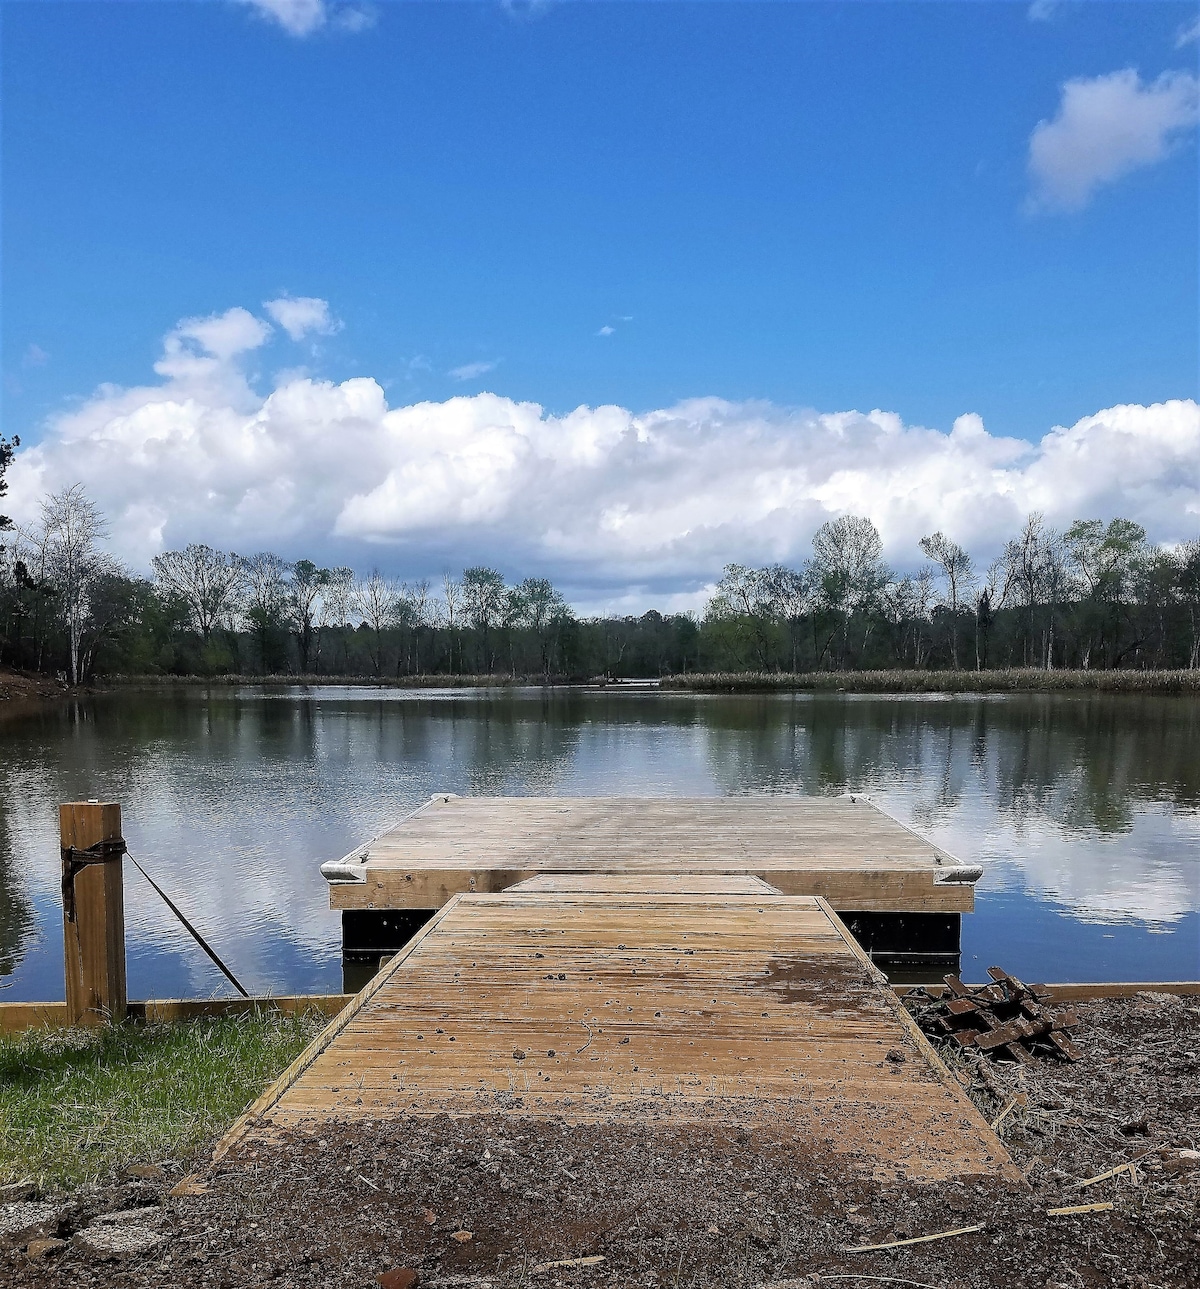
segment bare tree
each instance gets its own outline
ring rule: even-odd
[[[1188,607],[1191,631],[1191,643],[1189,669],[1196,670],[1200,665],[1200,538],[1182,544],[1178,554],[1178,586],[1180,598]]]
[[[102,514],[86,494],[82,484],[78,483],[44,499],[41,508],[41,520],[45,538],[51,579],[59,593],[61,611],[67,635],[70,678],[73,685],[79,684],[82,639],[88,613],[90,593],[97,579],[114,568],[113,562],[99,547],[99,542],[107,533],[107,525]]]
[[[411,585],[405,584],[402,589],[403,595],[408,607],[408,613],[414,641],[414,669],[417,675],[422,675],[420,657],[421,631],[432,626],[436,616],[436,610],[430,596],[430,585],[427,579],[421,578]]]
[[[898,581],[891,581],[883,592],[883,603],[893,627],[899,629],[898,655],[902,661],[906,655],[906,642],[911,636],[913,666],[918,669],[923,667],[927,659],[930,642],[926,639],[924,630],[930,621],[930,607],[934,598],[932,569],[926,565],[917,575],[906,575]]]
[[[459,666],[462,667],[460,631],[461,623],[462,585],[449,570],[444,570],[442,575],[446,625],[450,636],[450,671],[454,673],[454,650],[456,641],[459,645]]]
[[[243,564],[236,555],[219,551],[202,544],[191,544],[181,551],[167,551],[152,560],[155,576],[161,587],[182,599],[188,610],[193,628],[200,633],[204,643],[208,643],[212,630],[235,615],[244,576]]]
[[[813,605],[813,584],[807,571],[792,569],[781,564],[775,564],[763,570],[766,587],[766,599],[775,613],[787,626],[790,651],[791,672],[796,673],[799,641],[803,622]]]
[[[958,616],[962,607],[962,599],[977,583],[971,559],[966,550],[951,540],[940,530],[920,540],[920,548],[927,557],[940,567],[945,583],[943,603],[949,612],[952,663],[955,670],[959,669],[957,638]]]
[[[320,670],[320,658],[324,632],[333,627],[342,628],[343,648],[343,667],[348,666],[348,652],[345,639],[345,629],[350,625],[354,612],[354,574],[352,568],[338,567],[328,571],[328,576],[322,588],[316,624],[316,642],[314,664]]]
[[[1053,670],[1057,619],[1060,606],[1073,597],[1075,586],[1068,567],[1066,552],[1060,533],[1050,529],[1046,535],[1043,557],[1042,582],[1044,595],[1048,606],[1047,620],[1044,635],[1044,670]]]
[[[356,584],[354,589],[355,607],[363,622],[370,629],[373,645],[370,650],[372,664],[377,676],[382,676],[383,666],[383,632],[394,624],[401,599],[400,590],[392,580],[383,576],[378,569],[373,569],[369,576]]]
[[[835,626],[820,653],[822,658],[840,629],[842,641],[837,667],[844,665],[848,645],[850,619],[855,612],[863,612],[872,605],[890,580],[890,575],[881,558],[882,541],[873,523],[864,517],[849,515],[824,523],[813,536],[814,555],[810,565],[813,577],[825,606],[833,616]]]
[[[1006,575],[1016,601],[1025,606],[1027,628],[1025,662],[1036,662],[1047,670],[1053,667],[1057,607],[1070,595],[1072,587],[1066,560],[1066,549],[1060,534],[1046,525],[1041,514],[1034,512],[1027,517],[1020,536],[1007,544],[1003,558],[1007,566]],[[1037,639],[1037,610],[1043,606],[1047,609],[1040,645]]]
[[[288,579],[293,566],[271,552],[262,552],[255,555],[241,558],[245,596],[242,610],[252,635],[257,638],[261,665],[264,672],[269,671],[268,657],[273,635],[284,629],[290,589]]]

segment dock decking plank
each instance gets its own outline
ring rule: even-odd
[[[561,798],[439,796],[408,818],[347,857],[340,865],[359,880],[336,881],[330,888],[331,907],[339,909],[439,908],[457,893],[498,892],[545,875],[625,874],[632,880],[639,875],[753,876],[786,894],[819,894],[839,910],[965,912],[973,910],[973,880],[946,880],[965,866],[861,797]]]
[[[626,874],[560,890],[534,887],[505,893],[457,895],[254,1110],[258,1130],[442,1113],[621,1122],[702,1121],[714,1115],[771,1128],[817,1143],[875,1176],[925,1178],[1013,1172],[1002,1146],[911,1024],[899,1003],[822,899],[758,891],[689,890],[685,875],[670,875],[648,891],[632,893]]]

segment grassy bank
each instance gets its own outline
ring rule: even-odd
[[[1200,670],[1046,670],[1028,668],[975,671],[944,671],[884,670],[855,672],[783,673],[717,673],[678,675],[662,679],[662,689],[702,692],[838,691],[871,693],[984,692],[1058,692],[1081,691],[1180,694],[1200,694]]]
[[[885,693],[1051,692],[1080,691],[1178,694],[1200,694],[1200,670],[1045,670],[1034,668],[1012,668],[978,671],[892,669],[804,673],[768,672],[695,672],[662,677],[624,678],[656,681],[663,690],[715,693],[798,691]],[[126,688],[279,686],[370,687],[405,690],[508,688],[519,686],[545,686],[592,689],[605,686],[603,679],[579,680],[560,677],[493,675],[432,675],[389,677],[384,676],[284,674],[163,675],[117,675],[96,678],[87,688]]]
[[[33,1030],[0,1038],[0,1183],[34,1178],[42,1187],[57,1188],[100,1179],[132,1163],[185,1158],[227,1126],[297,1054],[328,1018],[321,1015],[288,1016],[271,1012],[255,1016],[94,1030]]]

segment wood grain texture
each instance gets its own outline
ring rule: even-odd
[[[440,796],[348,857],[349,865],[366,852],[362,882],[331,885],[330,902],[334,909],[439,908],[455,893],[498,892],[543,874],[753,875],[786,894],[817,894],[841,910],[970,912],[974,905],[974,884],[938,881],[960,863],[862,798],[752,796],[699,798],[497,798]]]
[[[118,857],[82,867],[74,875],[74,920],[63,914],[65,989],[68,1024],[75,1025],[118,1023],[125,1019],[127,1001],[122,859]],[[85,850],[100,842],[121,839],[121,806],[116,803],[79,802],[60,805],[60,835],[62,848]]]
[[[631,894],[621,873],[607,886],[596,877],[587,890],[529,890],[459,895],[422,933],[312,1049],[300,1070],[261,1100],[254,1122],[266,1131],[329,1121],[478,1113],[618,1122],[700,1121],[712,1116],[768,1126],[822,1145],[875,1176],[932,1178],[999,1172],[1012,1176],[1012,1166],[996,1136],[905,1019],[896,997],[820,899],[760,892],[686,891],[686,877],[646,878],[651,890]]]

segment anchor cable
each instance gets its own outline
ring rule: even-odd
[[[203,937],[166,893],[127,849],[125,854],[161,898],[200,947],[244,998],[252,997],[232,972]]]

